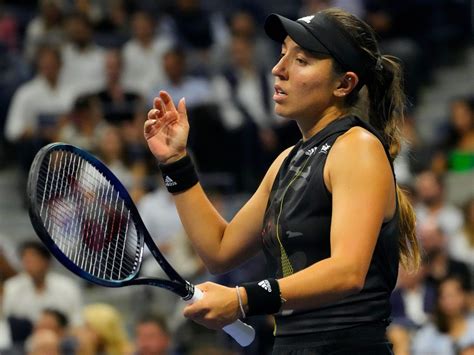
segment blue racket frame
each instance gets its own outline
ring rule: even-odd
[[[99,285],[107,287],[121,287],[131,285],[149,285],[164,288],[177,294],[185,300],[190,299],[194,293],[194,285],[182,278],[169,263],[157,247],[145,226],[131,197],[126,189],[120,181],[107,167],[104,163],[88,152],[72,145],[59,142],[46,145],[36,155],[30,169],[27,186],[28,208],[30,218],[33,227],[38,236],[56,259],[72,272],[82,278]],[[39,213],[39,208],[36,197],[39,170],[44,159],[54,151],[65,151],[77,154],[92,165],[110,181],[117,191],[132,215],[132,220],[137,230],[140,253],[136,272],[123,280],[106,280],[98,278],[83,270],[68,258],[55,243],[46,229]],[[145,243],[170,280],[146,277],[138,277],[143,259],[143,249]]]

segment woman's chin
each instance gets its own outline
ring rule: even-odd
[[[277,103],[275,103],[275,108],[274,110],[276,115],[286,118],[288,118],[288,113],[286,109],[281,105]]]

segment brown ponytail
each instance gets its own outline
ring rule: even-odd
[[[342,10],[333,8],[322,11],[345,29],[354,40],[372,59],[365,75],[366,81],[361,90],[354,90],[347,96],[346,103],[351,111],[362,112],[362,117],[368,117],[370,124],[376,128],[383,136],[389,147],[389,151],[392,159],[398,155],[401,145],[401,127],[404,117],[405,102],[406,98],[403,90],[402,75],[402,69],[396,57],[381,55],[378,46],[373,29],[358,18]],[[397,193],[400,221],[400,236],[399,240],[400,256],[400,261],[405,269],[418,269],[421,260],[419,247],[415,231],[415,216],[413,208],[407,196],[397,185]],[[346,72],[335,64],[335,70],[339,73]]]

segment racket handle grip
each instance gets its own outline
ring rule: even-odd
[[[240,320],[236,320],[236,321],[230,324],[223,327],[223,330],[238,342],[241,346],[245,347],[251,344],[255,337],[255,331],[253,327],[245,323]],[[195,287],[193,297],[189,300],[185,302],[192,303],[203,298],[203,292],[199,288]]]

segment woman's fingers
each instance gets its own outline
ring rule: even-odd
[[[187,117],[186,106],[185,101],[185,97],[181,98],[178,104],[178,106],[177,110],[179,114],[184,116]]]
[[[157,128],[155,126],[157,122],[157,120],[153,119],[147,119],[144,124],[144,130],[145,138],[149,138],[155,134],[155,131],[153,131]]]
[[[160,91],[159,95],[161,99],[165,106],[165,109],[168,111],[177,111],[172,99],[170,95],[165,91]]]

